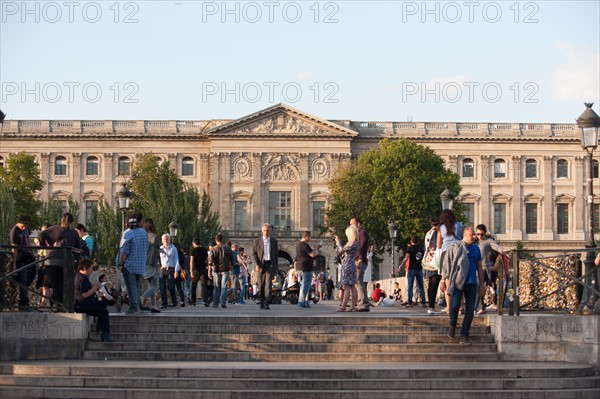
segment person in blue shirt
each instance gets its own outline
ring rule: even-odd
[[[483,296],[485,288],[483,277],[482,259],[479,247],[476,242],[473,227],[466,227],[463,233],[463,239],[450,245],[443,260],[442,275],[447,283],[447,287],[443,287],[451,297],[449,314],[450,316],[448,336],[454,339],[459,311],[463,296],[465,300],[465,314],[460,334],[461,335],[460,344],[470,345],[469,333],[474,313],[478,293]]]

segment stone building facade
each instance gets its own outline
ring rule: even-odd
[[[290,260],[295,254],[295,246],[302,230],[316,230],[330,199],[327,183],[341,165],[378,144],[381,139],[405,137],[430,147],[446,161],[446,166],[461,176],[462,192],[458,195],[466,206],[469,224],[484,223],[509,247],[521,239],[530,247],[582,247],[587,236],[586,183],[590,162],[581,147],[576,124],[407,122],[366,122],[347,120],[326,120],[281,103],[234,120],[164,121],[79,121],[7,120],[3,125],[0,147],[0,164],[14,153],[24,150],[37,156],[46,184],[38,196],[42,199],[53,198],[65,201],[70,195],[81,204],[81,222],[85,223],[100,199],[115,204],[115,193],[129,178],[130,166],[138,155],[151,152],[169,162],[184,181],[210,194],[215,210],[221,214],[221,222],[231,238],[248,247],[259,234],[262,223],[267,221],[273,224],[282,246],[282,258]],[[322,258],[318,259],[319,267],[333,268],[333,247],[327,244]],[[594,215],[597,221],[600,197],[594,196]],[[598,162],[593,160],[594,178],[598,177]]]

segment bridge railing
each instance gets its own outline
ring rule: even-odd
[[[74,279],[76,268],[75,260],[78,254],[83,253],[80,249],[67,246],[18,246],[0,245],[0,310],[23,310],[24,307],[18,304],[14,297],[18,295],[19,288],[25,289],[36,298],[43,298],[49,301],[51,307],[37,305],[34,307],[40,310],[52,308],[70,313],[74,313]],[[62,263],[63,273],[63,298],[56,300],[41,293],[31,288],[31,284],[26,284],[18,277],[23,270],[35,276],[44,263],[50,257],[46,256],[35,256],[35,260],[25,265],[16,266],[15,255],[18,251],[31,251],[36,255],[38,250],[44,250],[63,251],[65,262]]]

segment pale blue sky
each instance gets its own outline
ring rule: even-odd
[[[542,122],[571,123],[584,109],[583,101],[600,103],[600,1],[459,1],[455,2],[389,1],[259,1],[255,2],[189,1],[83,1],[29,2],[0,0],[0,107],[12,119],[234,119],[282,101],[322,118],[384,121]]]

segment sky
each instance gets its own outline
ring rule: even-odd
[[[366,121],[407,121],[572,123],[585,110],[584,102],[595,102],[594,109],[600,114],[600,1],[250,1],[21,1],[0,1],[0,108],[10,119],[77,120],[182,120],[235,119],[281,102],[324,119]]]

